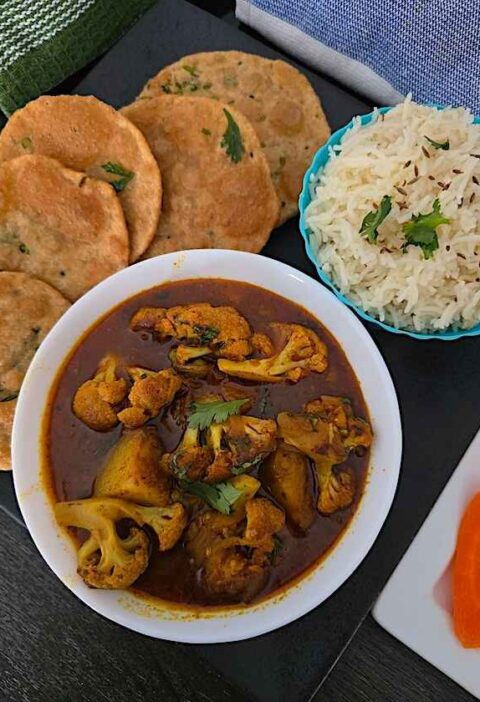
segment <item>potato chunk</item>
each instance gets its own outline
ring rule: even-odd
[[[126,432],[111,450],[104,465],[95,482],[94,496],[99,497],[114,497],[131,501],[143,505],[164,507],[169,503],[170,495],[170,479],[167,473],[163,471],[160,463],[163,451],[160,440],[153,426]]]

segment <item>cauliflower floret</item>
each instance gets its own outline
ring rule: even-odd
[[[174,369],[179,373],[190,377],[203,378],[207,377],[212,372],[212,364],[203,358],[211,352],[207,347],[195,347],[179,346],[170,350],[169,355],[169,359]]]
[[[261,549],[266,553],[270,553],[274,548],[273,535],[279,531],[285,525],[285,514],[269,500],[265,498],[256,498],[246,503],[246,513],[247,523],[244,534],[244,539],[249,542],[249,546],[254,546]]]
[[[130,528],[127,538],[120,538],[112,522],[102,528],[100,540],[91,535],[78,550],[78,573],[89,587],[103,589],[127,589],[144,572],[148,565],[148,557],[149,541],[147,535],[142,530],[135,527]]]
[[[349,468],[334,468],[346,460],[350,451],[358,447],[368,448],[372,441],[372,432],[369,423],[354,416],[350,403],[343,398],[336,398],[329,396],[324,396],[306,404],[303,413],[280,413],[277,418],[281,438],[288,444],[305,454],[314,461],[319,491],[317,507],[321,513],[328,514],[347,507],[353,502],[356,489],[355,476]]]
[[[270,337],[263,333],[254,333],[251,342],[253,350],[259,355],[265,357],[272,356],[274,353],[274,347]]]
[[[228,479],[235,475],[249,471],[261,462],[275,448],[277,427],[275,420],[236,415],[228,418],[225,422],[212,424],[203,432],[195,428],[187,427],[181,442],[170,458],[170,465],[174,475],[191,480],[203,480],[209,483],[217,483]]]
[[[249,471],[256,466],[270,453],[275,449],[276,443],[277,426],[274,420],[245,416],[235,415],[228,418],[224,423],[211,425],[207,437],[207,442],[214,452],[214,459],[207,471],[204,481],[213,483],[227,479],[233,475]]]
[[[160,506],[166,506],[170,500],[170,488],[171,478],[161,467],[163,448],[155,429],[152,426],[124,433],[108,454],[105,464],[95,481],[94,493],[95,497],[114,497],[128,500],[140,504]]]
[[[154,531],[157,536],[159,551],[171,550],[179,540],[187,524],[187,516],[184,506],[177,502],[162,508],[134,505],[135,509],[131,513],[131,518],[142,526],[147,525]]]
[[[217,597],[228,598],[234,601],[249,601],[260,591],[267,579],[271,563],[270,555],[274,548],[273,535],[283,527],[285,519],[282,511],[265,498],[254,498],[255,490],[248,490],[244,500],[238,501],[232,514],[227,516],[209,510],[200,514],[189,527],[186,538],[186,551],[193,557],[196,567],[202,569],[202,581],[206,590],[213,599]],[[254,479],[249,476],[240,476],[236,481],[243,480],[253,484]],[[237,482],[237,489],[241,483]]]
[[[182,386],[182,379],[171,369],[162,370],[157,372],[138,367],[128,367],[128,372],[134,382],[128,396],[130,406],[118,413],[118,418],[126,427],[133,428],[141,426],[147,421],[158,414],[160,410],[171,403],[175,395]]]
[[[116,531],[116,523],[122,516],[108,500],[82,500],[74,502],[58,503],[55,507],[55,515],[60,525],[75,527],[88,530],[91,534],[78,551],[78,573],[90,587],[109,589],[119,589],[128,588],[144,571],[148,564],[148,539],[145,533],[136,527],[130,528],[127,538],[121,538]]]
[[[229,375],[259,382],[282,382],[286,380],[296,383],[310,372],[322,373],[327,367],[327,347],[319,338],[316,333],[304,326],[294,324],[272,323],[271,328],[278,334],[281,348],[278,353],[268,358],[260,359],[253,359],[237,362],[222,358],[217,361],[219,370]]]
[[[142,307],[134,314],[130,321],[130,328],[134,331],[147,332],[164,337],[170,335],[170,330],[173,331],[172,327],[164,327],[167,323],[166,316],[166,311],[164,308],[156,307]]]
[[[112,355],[107,355],[100,362],[94,378],[83,383],[77,390],[73,399],[72,408],[75,415],[90,428],[99,431],[108,431],[116,425],[118,420],[114,406],[122,402],[127,393],[127,381],[123,378],[116,378],[118,359]]]
[[[133,316],[130,325],[133,330],[148,330],[161,340],[172,338],[189,347],[203,347],[203,355],[209,355],[237,360],[242,360],[252,353],[252,331],[248,322],[237,310],[229,306],[213,306],[208,303],[200,303],[190,305],[178,306],[166,309],[162,308],[142,308]],[[178,347],[180,352],[184,347]]]
[[[339,510],[349,507],[353,502],[356,490],[356,481],[353,472],[347,467],[335,472],[330,462],[318,462],[316,465],[319,488],[319,493],[317,506],[319,511],[323,514],[331,514]]]
[[[179,478],[185,478],[189,480],[198,480],[203,478],[214,457],[214,453],[210,447],[201,444],[201,434],[199,429],[187,427],[180,443],[170,458],[170,464],[173,474]]]
[[[145,533],[136,527],[131,527],[127,538],[122,538],[118,535],[116,525],[120,520],[130,519],[139,526],[149,525],[157,535],[159,551],[171,549],[180,538],[187,522],[186,512],[179,502],[166,507],[143,507],[127,501],[114,498],[95,498],[57,503],[54,508],[57,521],[62,526],[89,530],[90,536],[80,548],[78,554],[78,572],[88,585],[99,588],[112,589],[129,587],[148,566],[148,539]]]
[[[323,395],[319,399],[309,402],[304,407],[304,411],[320,417],[333,424],[340,430],[345,447],[350,450],[355,449],[359,447],[366,448],[370,447],[373,439],[372,430],[370,424],[365,420],[354,416],[353,409],[351,403],[347,398]]]

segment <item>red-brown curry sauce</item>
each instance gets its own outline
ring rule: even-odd
[[[250,415],[274,418],[281,411],[300,411],[304,403],[327,393],[351,399],[355,415],[368,419],[368,411],[357,379],[343,351],[332,335],[305,309],[275,294],[249,284],[213,279],[168,283],[141,293],[118,306],[93,327],[78,343],[60,372],[51,398],[49,415],[45,422],[45,454],[46,478],[57,501],[86,498],[92,495],[94,481],[108,451],[120,437],[121,425],[106,433],[94,432],[76,418],[71,409],[73,395],[81,383],[93,376],[100,360],[106,353],[115,353],[127,365],[138,365],[155,370],[169,367],[168,352],[174,342],[158,343],[149,335],[132,332],[129,328],[129,319],[140,306],[169,306],[206,302],[216,305],[231,305],[247,318],[254,330],[268,332],[268,324],[273,321],[302,324],[314,330],[327,344],[329,361],[327,370],[322,374],[312,373],[298,383],[258,384],[240,380],[226,379],[222,381],[245,389],[254,399]],[[355,511],[363,490],[369,462],[369,451],[360,457],[352,452],[347,462],[356,474],[358,488],[355,502],[351,507],[328,517],[317,513],[313,524],[305,537],[292,533],[286,525],[278,535],[282,542],[282,548],[265,586],[256,599],[261,599],[299,576],[324,556],[344,530]],[[135,583],[134,591],[178,603],[204,605],[208,600],[180,543],[172,551],[163,553],[153,550],[147,570]],[[158,430],[166,451],[172,451],[180,441],[183,429],[168,412],[150,421]],[[212,386],[201,380],[195,380],[194,394],[198,396],[212,390]],[[256,468],[251,475],[259,477]],[[315,489],[312,472],[311,487]]]

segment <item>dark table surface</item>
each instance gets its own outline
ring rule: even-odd
[[[45,566],[25,530],[0,512],[0,701],[65,702],[100,700],[187,702],[246,699],[239,692],[226,684],[208,662],[191,656],[189,647],[156,641],[125,631],[119,636],[117,626],[93,614],[71,595]],[[452,357],[452,349],[439,343],[421,344],[405,339],[400,345],[394,337],[370,329],[391,366],[395,368],[405,430],[412,439],[406,446],[403,474],[393,511],[377,545],[350,583],[336,595],[345,608],[356,607],[349,599],[361,582],[363,588],[377,588],[380,580],[393,569],[476,430],[480,413],[480,396],[476,390],[478,342],[470,339],[456,345],[456,355]],[[470,696],[379,628],[371,619],[367,618],[317,696],[315,702],[355,702],[468,701]],[[233,23],[232,1],[213,2],[197,0],[196,4]],[[436,474],[436,487],[421,478],[425,471]],[[412,420],[412,416],[425,418],[425,427]],[[259,665],[268,667],[268,660],[260,660]],[[102,680],[97,679],[101,660]]]

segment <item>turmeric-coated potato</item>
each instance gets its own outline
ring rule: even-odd
[[[168,476],[162,469],[160,462],[163,451],[161,442],[153,427],[147,427],[125,433],[111,450],[103,469],[96,479],[94,493],[95,497],[114,497],[132,501],[142,505],[159,506],[165,506],[169,503],[170,491],[170,481]]]
[[[312,524],[315,513],[312,493],[309,487],[309,468],[307,456],[289,448],[285,443],[281,442],[275,452],[271,454],[261,468],[261,477],[263,484],[267,486],[276,501],[285,509],[288,521],[302,532],[306,531]]]

